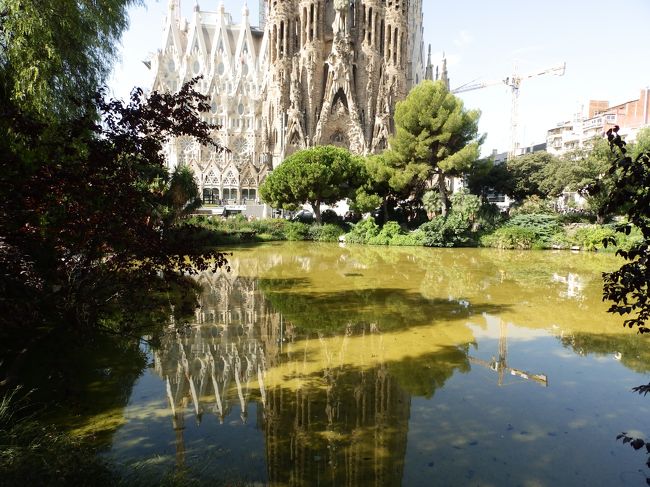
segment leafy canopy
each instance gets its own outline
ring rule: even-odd
[[[260,196],[266,202],[275,207],[291,208],[304,203],[308,203],[312,206],[316,220],[320,223],[320,204],[333,204],[345,198],[353,198],[358,188],[367,180],[362,160],[344,149],[331,146],[319,146],[297,152],[288,157],[282,164],[269,175],[260,189]]]
[[[146,100],[141,90],[134,90],[128,104],[114,100],[107,103],[99,97],[87,102],[86,114],[71,121],[39,121],[24,113],[7,99],[7,116],[0,119],[0,150],[4,155],[0,180],[0,195],[5,203],[0,218],[0,290],[2,295],[22,289],[27,293],[38,292],[41,300],[50,298],[68,311],[77,309],[80,302],[101,297],[100,284],[106,277],[125,272],[193,272],[223,264],[223,256],[215,251],[206,251],[195,238],[197,231],[187,226],[178,226],[179,219],[194,206],[197,193],[191,174],[183,168],[170,176],[165,164],[162,147],[172,137],[192,137],[204,145],[221,150],[211,137],[212,126],[200,120],[199,113],[210,110],[205,97],[193,89],[197,79],[185,85],[178,94],[152,93]],[[95,122],[96,112],[101,115],[102,123]],[[0,308],[11,303],[0,299]]]
[[[433,177],[457,176],[468,173],[479,157],[479,148],[484,138],[478,136],[478,122],[480,115],[479,110],[466,110],[461,100],[448,91],[442,82],[425,81],[413,88],[405,100],[397,104],[395,116],[396,133],[390,142],[391,149],[387,157],[396,170],[391,181],[391,186],[398,191],[405,189],[419,199],[424,191],[425,183]],[[445,206],[447,197],[446,193],[441,195]],[[444,189],[441,184],[440,189],[443,194]]]
[[[23,109],[46,115],[68,116],[83,108],[83,100],[92,96],[102,85],[109,73],[116,54],[115,45],[128,24],[127,10],[130,5],[142,4],[142,0],[43,0],[35,1],[13,0],[1,0],[0,5],[0,73],[11,100]]]
[[[506,162],[506,167],[511,179],[511,189],[509,194],[516,199],[521,201],[532,196],[538,196],[544,198],[549,195],[547,183],[547,172],[553,172],[557,167],[559,162],[558,158],[544,151],[516,156]]]
[[[618,134],[618,128],[608,130],[608,139],[612,149],[618,151],[618,155],[608,171],[608,175],[614,179],[613,188],[609,194],[606,210],[613,211],[624,207],[628,222],[618,226],[616,231],[630,234],[634,225],[642,232],[642,241],[628,250],[619,249],[616,253],[628,261],[616,271],[604,274],[604,299],[612,302],[609,312],[632,316],[625,320],[625,325],[632,327],[637,326],[640,333],[650,332],[647,325],[650,318],[650,216],[648,210],[650,206],[650,153],[642,152],[632,158],[625,143]],[[614,238],[609,238],[605,243],[615,243]]]

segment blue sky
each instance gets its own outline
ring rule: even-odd
[[[616,2],[600,0],[548,0],[543,2],[514,0],[466,0],[462,2],[448,2],[424,0],[424,44],[431,44],[435,62],[446,52],[452,88],[474,81],[483,82],[501,80],[512,74],[516,63],[520,75],[566,62],[567,68],[564,76],[542,76],[523,81],[519,99],[520,139],[524,144],[544,142],[547,129],[564,120],[568,120],[593,98],[618,103],[638,98],[641,89],[650,86],[650,39],[647,34],[650,18],[650,0],[620,0]],[[146,6],[131,8],[131,26],[123,37],[121,57],[110,83],[111,95],[125,99],[133,86],[147,86],[150,76],[141,61],[162,46],[162,22],[167,10],[167,0],[146,0]],[[511,95],[507,86],[497,85],[459,95],[468,107],[482,110],[480,131],[488,134],[483,153],[508,150],[510,134]],[[226,10],[232,14],[235,22],[241,21],[242,1],[224,0]],[[249,1],[251,23],[256,24],[258,17],[258,0]],[[203,10],[216,10],[219,0],[198,0]],[[181,0],[183,14],[188,18],[191,13],[195,0]]]

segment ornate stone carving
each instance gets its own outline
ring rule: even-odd
[[[390,135],[395,104],[415,82],[424,79],[425,71],[422,38],[422,0],[387,2],[383,0],[300,0],[264,1],[265,23],[263,33],[249,25],[249,15],[245,8],[241,24],[236,24],[221,5],[216,12],[204,12],[198,9],[189,23],[181,21],[177,0],[171,0],[169,15],[164,27],[165,43],[151,62],[155,77],[152,89],[179,89],[184,82],[199,73],[205,77],[199,88],[210,97],[211,110],[204,115],[208,121],[222,126],[216,135],[234,152],[217,154],[197,147],[185,146],[175,141],[165,151],[171,169],[178,164],[192,164],[199,182],[229,180],[233,189],[243,189],[239,177],[247,166],[255,169],[255,178],[246,177],[246,183],[261,183],[267,173],[293,151],[319,144],[343,145],[359,155],[382,150]],[[227,172],[234,168],[238,169],[236,185]]]

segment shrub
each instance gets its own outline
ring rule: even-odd
[[[423,231],[418,229],[409,233],[396,235],[391,239],[390,244],[392,246],[422,246],[424,243],[425,236]]]
[[[351,243],[366,244],[372,238],[378,235],[380,230],[378,225],[375,222],[374,218],[369,217],[353,226],[352,230],[346,235],[346,242]]]
[[[340,236],[346,232],[342,228],[336,225],[332,224],[318,225],[316,224],[309,227],[308,235],[310,240],[322,242],[337,242]]]
[[[636,226],[632,226],[631,233],[628,235],[622,232],[616,232],[616,244],[618,248],[624,251],[629,251],[634,247],[640,245],[643,241],[643,235],[640,229]]]
[[[438,217],[420,226],[420,229],[423,233],[423,245],[430,247],[451,247],[468,246],[473,244],[473,240],[471,234],[472,221],[464,219],[462,215],[452,211],[447,218],[443,217]]]
[[[309,225],[299,222],[287,222],[285,229],[285,233],[287,240],[292,241],[298,241],[307,240],[309,235]]]
[[[610,227],[599,226],[595,225],[591,225],[589,226],[581,227],[576,230],[573,238],[574,244],[579,246],[585,250],[596,250],[603,247],[602,241],[606,238],[616,237],[616,233],[614,229]]]
[[[490,234],[481,237],[480,242],[483,247],[492,247],[502,249],[531,249],[535,245],[536,239],[536,235],[533,229],[514,226],[506,226],[498,229]]]
[[[536,247],[549,247],[554,235],[561,231],[561,227],[558,222],[558,218],[556,215],[534,213],[530,214],[520,214],[513,217],[506,224],[507,227],[516,227],[531,231],[535,234]]]
[[[338,224],[342,223],[343,219],[338,215],[337,216],[336,212],[330,209],[326,209],[328,210],[323,211],[321,215],[321,220],[322,224]]]
[[[423,233],[423,245],[429,247],[447,247],[444,235],[444,229],[445,221],[444,217],[437,217],[420,226],[419,230]]]
[[[262,219],[250,222],[250,225],[257,233],[260,237],[263,235],[271,238],[262,238],[265,240],[286,240],[286,227],[290,223],[283,219]]]
[[[381,230],[376,236],[369,238],[367,243],[373,245],[389,245],[392,239],[402,233],[401,227],[396,221],[390,221],[385,224]]]

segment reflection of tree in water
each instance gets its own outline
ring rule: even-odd
[[[289,279],[266,280],[261,293],[257,280],[234,274],[203,275],[200,279],[204,287],[194,324],[179,332],[171,332],[161,340],[161,347],[154,353],[156,370],[166,382],[174,426],[177,433],[177,461],[184,463],[183,424],[184,411],[190,409],[199,419],[205,414],[215,414],[222,419],[237,412],[245,422],[250,401],[259,402],[257,420],[264,430],[269,482],[280,485],[314,485],[319,482],[331,485],[397,485],[401,483],[412,394],[431,397],[456,370],[469,371],[467,352],[470,333],[462,344],[450,338],[448,344],[430,348],[430,352],[404,356],[400,359],[376,358],[385,347],[383,329],[399,328],[408,316],[410,326],[431,324],[430,312],[457,318],[459,313],[468,314],[467,308],[459,303],[440,302],[427,305],[421,297],[395,290],[379,290],[350,295],[344,303],[344,295],[324,296],[310,307],[309,302],[281,298],[293,319],[276,312],[269,297],[300,287],[302,282]],[[356,353],[363,342],[369,344],[363,360],[342,358],[348,346]],[[372,305],[379,297],[392,311],[379,316],[371,311]],[[342,312],[334,317],[324,317],[324,309],[337,309],[334,303],[340,301]],[[322,325],[337,324],[335,328],[310,329],[303,323],[316,323],[319,317]],[[299,311],[294,318],[291,309],[295,305]]]
[[[82,333],[70,334],[67,323],[62,323],[59,330],[45,333],[26,350],[20,372],[20,382],[26,390],[32,391],[29,398],[33,404],[48,405],[45,414],[48,420],[77,435],[89,435],[97,445],[108,445],[117,427],[124,423],[124,407],[128,404],[134,385],[147,367],[148,360],[140,337],[144,335],[154,335],[172,320],[183,321],[192,313],[196,302],[196,290],[192,283],[183,279],[165,280],[143,276],[139,279],[132,277],[112,283],[117,289],[120,285],[123,291],[112,296],[103,311],[101,323],[103,331],[87,330]]]
[[[581,355],[592,354],[603,356],[608,356],[620,361],[626,367],[638,373],[646,373],[650,371],[650,349],[647,344],[643,339],[639,339],[638,335],[634,333],[610,333],[564,333],[560,335],[560,340],[564,347],[573,349],[577,353]]]

